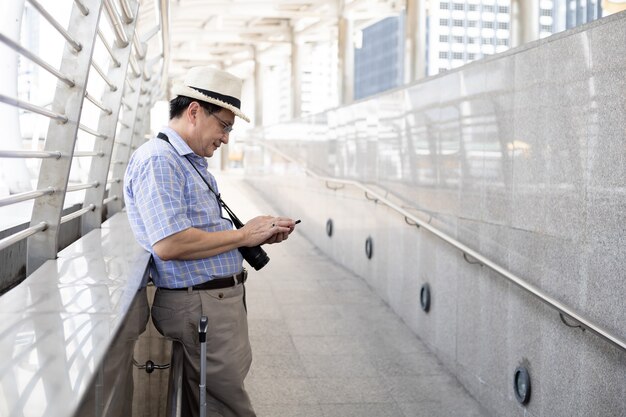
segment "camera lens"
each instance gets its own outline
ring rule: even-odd
[[[244,247],[238,248],[243,257],[255,270],[259,270],[265,266],[269,262],[270,258],[263,249],[259,246],[253,247]]]

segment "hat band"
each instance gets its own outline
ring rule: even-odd
[[[232,96],[225,95],[212,91],[202,89],[189,86],[193,89],[209,97],[222,101],[239,109],[240,109],[241,104],[240,100]]]

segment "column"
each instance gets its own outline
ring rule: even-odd
[[[511,47],[515,47],[539,39],[539,0],[512,0],[511,5],[511,22],[510,26],[511,40]]]
[[[426,76],[426,11],[424,0],[406,0],[405,39],[405,83],[410,83]]]
[[[339,93],[340,105],[344,105],[352,102],[354,95],[354,48],[352,36],[353,27],[353,23],[350,17],[345,15],[345,0],[340,0],[339,8],[338,31],[339,75]]]
[[[253,50],[253,54],[255,66],[254,67],[255,104],[255,126],[263,126],[263,96],[262,73],[262,66],[260,62],[258,47],[254,45]]]
[[[302,88],[301,71],[301,56],[302,46],[298,39],[292,23],[291,28],[291,119],[298,119],[301,115]]]

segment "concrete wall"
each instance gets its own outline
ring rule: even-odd
[[[389,191],[396,203],[410,207],[416,214],[621,338],[626,339],[626,62],[626,14],[622,13],[426,80],[414,85],[287,125],[266,128],[256,134],[297,158],[321,174],[358,180]],[[274,202],[277,211],[304,221],[298,227],[328,255],[360,274],[383,297],[421,339],[427,343],[473,395],[496,416],[626,416],[626,353],[588,332],[565,326],[556,312],[489,270],[467,263],[458,251],[427,232],[408,226],[396,212],[372,202],[355,189],[332,190],[270,152],[251,147],[246,151],[245,162],[249,181]],[[526,408],[517,404],[513,392],[513,372],[520,363],[528,367],[532,381],[532,398]],[[431,287],[433,299],[429,315],[419,308],[419,289],[426,281]],[[365,258],[365,239],[370,235],[375,243],[373,259]],[[334,236],[326,236],[325,225],[328,218],[334,221]]]

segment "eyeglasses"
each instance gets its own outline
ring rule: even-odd
[[[213,116],[222,124],[223,132],[225,134],[229,134],[233,129],[233,124],[229,124],[223,120],[214,113],[209,114]]]

